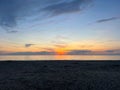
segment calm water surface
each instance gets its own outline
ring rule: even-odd
[[[28,56],[24,55],[13,55],[15,56],[9,55],[10,56],[6,55],[3,55],[5,56],[0,56],[0,60],[2,61],[7,60],[25,60],[25,61],[29,60],[27,61],[32,60],[120,60],[120,55],[110,55],[112,56],[108,55],[26,55]]]

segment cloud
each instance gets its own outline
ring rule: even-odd
[[[72,13],[80,11],[85,7],[87,6],[89,1],[92,1],[90,0],[0,0],[0,26],[6,30],[9,30],[14,28],[19,25],[20,22],[23,21],[29,22],[29,20],[34,19],[36,17],[38,17],[43,19],[53,16],[51,17],[56,16],[63,14]]]
[[[54,55],[56,53],[53,52],[45,51],[42,51],[38,52],[19,52],[9,53],[6,55]]]
[[[59,35],[55,37],[57,40],[61,40],[62,41],[70,39],[69,38],[65,36],[61,35]]]
[[[120,55],[120,50],[118,49],[114,49],[116,50],[107,50],[99,51],[85,50],[71,50],[66,53],[69,55]]]
[[[115,20],[120,19],[120,17],[110,17],[112,18],[107,18],[101,19],[96,21],[96,23],[101,23],[111,21]]]
[[[115,49],[111,50],[107,50],[103,51],[105,50],[101,51],[97,51],[87,50],[71,50],[67,51],[67,53],[65,54],[70,55],[120,55],[120,49]],[[0,55],[56,55],[56,52],[53,50],[49,50],[49,47],[47,51],[47,47],[46,50],[38,52],[13,52],[15,53],[12,52],[0,51]]]
[[[68,38],[64,36],[59,35],[55,37],[55,40],[54,40],[50,43],[54,44],[55,47],[60,48],[64,48],[68,46],[67,42]]]
[[[66,2],[57,3],[57,4],[50,5],[42,9],[45,11],[52,12],[52,14],[50,15],[55,16],[62,14],[68,13],[81,11],[83,9],[82,5],[83,7],[84,3],[87,3],[85,2],[89,0],[70,0],[70,2],[69,2],[66,0],[65,0]]]
[[[6,52],[0,51],[0,55],[4,54]]]
[[[17,33],[19,31],[16,30],[12,30],[14,31],[7,31],[7,33]]]
[[[70,50],[70,52],[69,50],[67,54],[72,55],[87,55],[91,54],[92,51],[90,50]]]
[[[111,53],[115,52],[115,50],[106,50],[106,52]]]
[[[84,48],[90,48],[94,46],[95,45],[79,45],[79,47]]]
[[[111,50],[108,50],[104,51],[108,54],[111,54],[116,55],[120,54],[120,49],[115,49]]]
[[[60,48],[64,48],[68,46],[65,44],[57,44],[53,46]]]
[[[26,49],[27,48],[33,46],[31,45],[36,45],[34,44],[25,44]]]
[[[43,50],[51,52],[54,52],[54,49],[52,48],[42,48]]]
[[[5,51],[0,51],[0,55],[4,55],[10,52]]]

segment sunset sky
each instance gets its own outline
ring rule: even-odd
[[[11,54],[15,55],[24,54],[120,54],[120,0],[0,0],[0,54]]]

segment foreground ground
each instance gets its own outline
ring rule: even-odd
[[[120,61],[26,61],[21,62],[19,61],[1,61],[0,64],[0,90],[120,90]]]

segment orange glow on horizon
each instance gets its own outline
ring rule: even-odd
[[[94,52],[95,53],[102,52],[107,50],[111,50],[118,49],[120,45],[120,43],[116,42],[116,44],[112,45],[114,44],[109,44],[109,46],[107,42],[101,43],[96,42],[98,41],[84,41],[78,42],[79,41],[75,42],[69,42],[67,46],[66,44],[65,48],[63,44],[63,47],[61,47],[53,45],[50,44],[48,48],[48,45],[45,44],[41,45],[37,44],[39,45],[36,44],[35,46],[27,47],[27,48],[23,45],[25,44],[14,44],[16,45],[9,43],[5,42],[1,43],[0,47],[1,46],[2,47],[0,51],[4,51],[9,53],[20,52],[40,52],[42,51],[55,52],[56,55],[66,55],[69,51],[76,50],[90,50]]]
[[[66,51],[62,49],[57,49],[55,50],[57,55],[65,55],[66,53]]]

